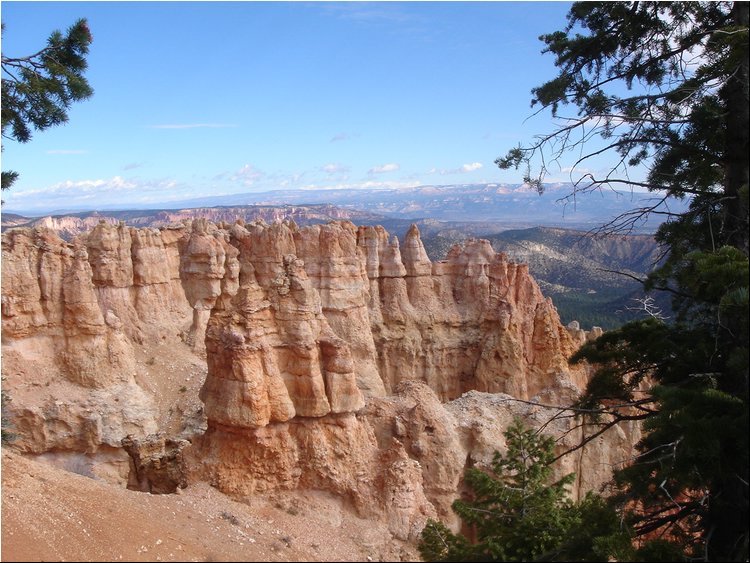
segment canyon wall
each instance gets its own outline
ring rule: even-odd
[[[146,435],[158,431],[158,415],[153,396],[139,383],[138,348],[145,342],[176,337],[189,310],[180,280],[178,242],[183,235],[182,230],[139,230],[100,224],[87,235],[67,244],[49,229],[14,229],[2,235],[2,358],[3,388],[12,399],[7,408],[12,412],[13,429],[17,436],[14,447],[29,453],[55,458],[64,457],[66,466],[72,466],[87,474],[105,472],[105,478],[127,478],[128,456],[122,451],[121,440],[128,435]]]
[[[398,240],[379,227],[356,227],[350,223],[331,223],[298,229],[292,224],[236,224],[224,231],[205,221],[194,221],[182,258],[183,285],[195,313],[191,332],[205,337],[209,373],[202,393],[208,420],[226,425],[251,428],[289,420],[295,416],[312,417],[360,410],[364,397],[389,395],[402,381],[424,381],[445,403],[470,390],[507,394],[525,400],[564,381],[580,386],[586,381],[583,368],[570,369],[566,363],[574,345],[567,329],[561,326],[552,303],[544,298],[524,266],[508,262],[504,255],[495,253],[486,241],[473,240],[452,250],[446,261],[430,264],[415,226],[407,234],[402,255]]]
[[[13,229],[3,234],[2,293],[3,385],[10,391],[19,450],[48,456],[68,452],[118,458],[122,475],[123,438],[130,444],[164,429],[159,374],[147,369],[145,351],[157,341],[168,354],[204,356],[208,371],[200,391],[202,423],[194,424],[186,435],[193,443],[180,455],[192,479],[205,479],[223,490],[240,495],[279,489],[311,488],[333,491],[349,501],[361,516],[386,519],[396,538],[415,538],[427,517],[453,518],[450,507],[466,465],[488,464],[495,449],[504,449],[502,432],[515,415],[540,426],[556,413],[540,404],[570,404],[587,380],[585,367],[570,369],[566,360],[585,336],[562,327],[553,304],[543,296],[524,264],[514,264],[484,241],[474,239],[452,249],[445,261],[430,263],[415,226],[401,243],[380,227],[358,227],[346,221],[300,228],[293,223],[215,224],[201,219],[159,230],[101,223],[69,244],[47,229]],[[577,471],[576,496],[605,482],[612,465],[626,459],[638,430],[626,427],[563,461],[559,471]],[[564,438],[559,448],[574,445],[581,435],[570,420],[557,420],[547,429]]]

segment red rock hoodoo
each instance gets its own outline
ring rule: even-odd
[[[453,248],[444,261],[431,263],[414,225],[401,243],[380,227],[357,227],[348,221],[299,228],[293,223],[216,225],[202,219],[159,229],[140,229],[102,223],[69,244],[47,229],[13,229],[3,234],[2,291],[3,376],[13,399],[13,414],[22,452],[72,459],[89,474],[126,483],[128,462],[122,446],[164,429],[157,382],[148,376],[143,351],[157,341],[177,352],[205,357],[208,371],[201,389],[203,426],[186,424],[182,436],[193,443],[180,454],[191,479],[206,479],[224,491],[243,495],[272,490],[302,488],[329,490],[348,499],[360,515],[385,521],[396,538],[416,538],[427,517],[453,518],[450,509],[466,464],[488,463],[494,450],[505,448],[502,433],[515,415],[541,426],[556,411],[540,405],[569,404],[586,382],[586,368],[570,368],[566,360],[584,338],[562,326],[552,302],[544,297],[524,265],[514,263],[480,239]],[[625,427],[564,459],[559,472],[577,471],[576,496],[607,481],[612,465],[627,459],[638,429]],[[582,438],[572,420],[556,420],[546,431],[562,436],[561,449]]]

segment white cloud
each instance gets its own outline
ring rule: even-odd
[[[4,195],[9,208],[31,211],[35,210],[74,209],[84,205],[88,207],[102,203],[110,206],[114,204],[124,208],[130,205],[147,202],[152,200],[163,201],[184,197],[185,192],[189,191],[189,187],[178,183],[172,179],[151,179],[125,178],[119,175],[109,178],[74,180],[67,180],[46,187],[26,190],[14,189],[11,194]]]
[[[215,174],[210,178],[211,182],[219,183],[231,191],[236,189],[237,185],[246,188],[251,188],[253,192],[268,190],[296,188],[305,177],[314,173],[320,175],[320,171],[325,171],[325,167],[319,167],[312,171],[299,171],[291,172],[279,171],[267,172],[251,164],[245,164],[239,170],[231,171],[223,171]],[[339,179],[330,174],[327,180]]]
[[[166,124],[152,125],[148,128],[157,129],[184,129],[207,128],[234,128],[239,127],[235,124],[224,124],[202,123],[195,123],[191,124]]]
[[[584,167],[565,166],[560,169],[560,173],[572,175],[579,175],[577,174],[583,175],[595,173],[592,169]]]
[[[111,191],[120,192],[133,189],[137,187],[137,183],[127,180],[120,176],[115,176],[108,179],[83,180],[77,181],[68,180],[54,184],[46,188],[23,191],[22,196],[35,196],[42,195],[46,196],[65,195],[70,195],[74,197],[80,194],[96,193],[104,190]]]
[[[345,173],[349,172],[350,168],[347,166],[337,163],[328,163],[321,167],[322,171],[329,175]]]
[[[262,189],[275,189],[279,188],[290,189],[296,189],[296,188],[302,180],[308,173],[304,171],[289,174],[279,173],[273,174],[265,178],[266,181],[262,187]]]
[[[372,175],[377,174],[381,174],[396,171],[400,169],[400,165],[396,163],[388,163],[383,165],[374,167],[369,170],[368,174]]]
[[[58,149],[50,150],[46,151],[46,154],[55,155],[80,155],[87,154],[90,152],[87,150],[80,150]]]
[[[472,163],[465,164],[458,168],[452,169],[441,169],[433,168],[426,172],[428,174],[453,175],[458,174],[462,174],[474,172],[484,167],[482,163],[476,162]]]
[[[253,185],[258,181],[262,179],[266,176],[265,172],[258,169],[254,166],[246,163],[242,168],[230,176],[229,179],[233,182],[240,182],[243,186],[249,187]]]
[[[460,169],[458,170],[462,173],[466,173],[475,171],[480,169],[484,166],[482,164],[478,162],[473,162],[475,163],[466,164],[462,165]]]

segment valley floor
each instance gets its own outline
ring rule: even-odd
[[[3,447],[2,461],[2,561],[376,561],[419,560],[413,547],[394,540],[382,525],[357,518],[335,499],[322,493],[277,494],[271,497],[254,497],[246,502],[236,502],[204,483],[196,483],[175,495],[153,495],[129,490],[58,469],[26,458]]]

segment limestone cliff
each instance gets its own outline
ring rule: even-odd
[[[486,241],[470,241],[450,253],[447,260],[431,265],[414,226],[405,237],[403,258],[398,241],[379,227],[355,227],[350,223],[333,223],[298,229],[292,224],[233,225],[225,242],[239,250],[239,280],[214,308],[207,340],[209,371],[207,384],[212,396],[225,397],[237,394],[216,392],[217,377],[228,390],[227,374],[243,371],[265,375],[262,384],[276,389],[276,366],[283,366],[279,375],[300,405],[301,393],[315,404],[298,413],[305,417],[326,414],[325,398],[352,393],[348,374],[354,373],[358,389],[367,396],[381,396],[391,392],[403,380],[425,381],[444,402],[471,390],[506,393],[527,400],[563,377],[580,387],[586,376],[581,370],[570,371],[566,361],[575,346],[567,330],[561,326],[552,303],[544,298],[525,266],[509,262],[504,255],[495,253]],[[249,348],[262,348],[263,369],[236,368],[246,362]],[[217,421],[225,423],[222,407],[206,404],[209,420],[217,412]],[[279,417],[262,416],[260,426],[272,420],[286,420],[286,414]],[[212,253],[218,265],[224,259],[221,249]],[[209,236],[193,232],[189,244]],[[218,298],[218,288],[210,292],[210,283],[203,283],[204,290]],[[246,358],[236,362],[226,355]],[[225,364],[214,367],[211,362],[220,360]],[[357,408],[338,407],[335,412]],[[230,344],[241,339],[242,345]]]
[[[300,228],[293,223],[214,224],[198,219],[183,225],[150,230],[103,223],[68,244],[48,229],[13,229],[3,234],[2,300],[3,374],[11,393],[20,449],[32,453],[57,452],[122,455],[122,439],[131,451],[162,427],[167,407],[172,418],[183,413],[159,402],[163,389],[143,350],[166,350],[205,359],[208,371],[200,392],[207,429],[196,419],[183,424],[194,444],[179,456],[193,479],[207,479],[223,490],[243,494],[278,489],[309,488],[330,490],[348,499],[362,516],[385,519],[396,538],[414,538],[428,516],[452,517],[449,508],[466,465],[488,463],[495,448],[503,449],[502,431],[516,414],[539,426],[554,413],[523,401],[563,404],[571,402],[587,378],[584,368],[570,369],[566,360],[583,339],[579,333],[562,327],[553,304],[544,297],[524,265],[511,262],[484,241],[474,239],[452,249],[444,262],[430,263],[415,226],[401,243],[380,227],[358,227],[346,221]],[[625,458],[638,430],[624,427],[621,434],[565,460],[566,469],[580,473],[575,495],[605,482],[611,465]],[[581,437],[570,422],[555,422],[554,430],[570,444]],[[139,483],[160,463],[143,460]]]
[[[153,398],[137,383],[136,348],[146,339],[155,340],[177,334],[188,308],[176,268],[177,242],[182,233],[171,230],[152,231],[100,224],[89,234],[68,244],[48,229],[14,229],[2,235],[2,323],[3,387],[10,390],[15,431],[19,436],[15,446],[31,453],[58,452],[85,453],[114,452],[121,472],[127,469],[127,456],[122,453],[120,440],[129,434],[151,434],[158,429]]]

